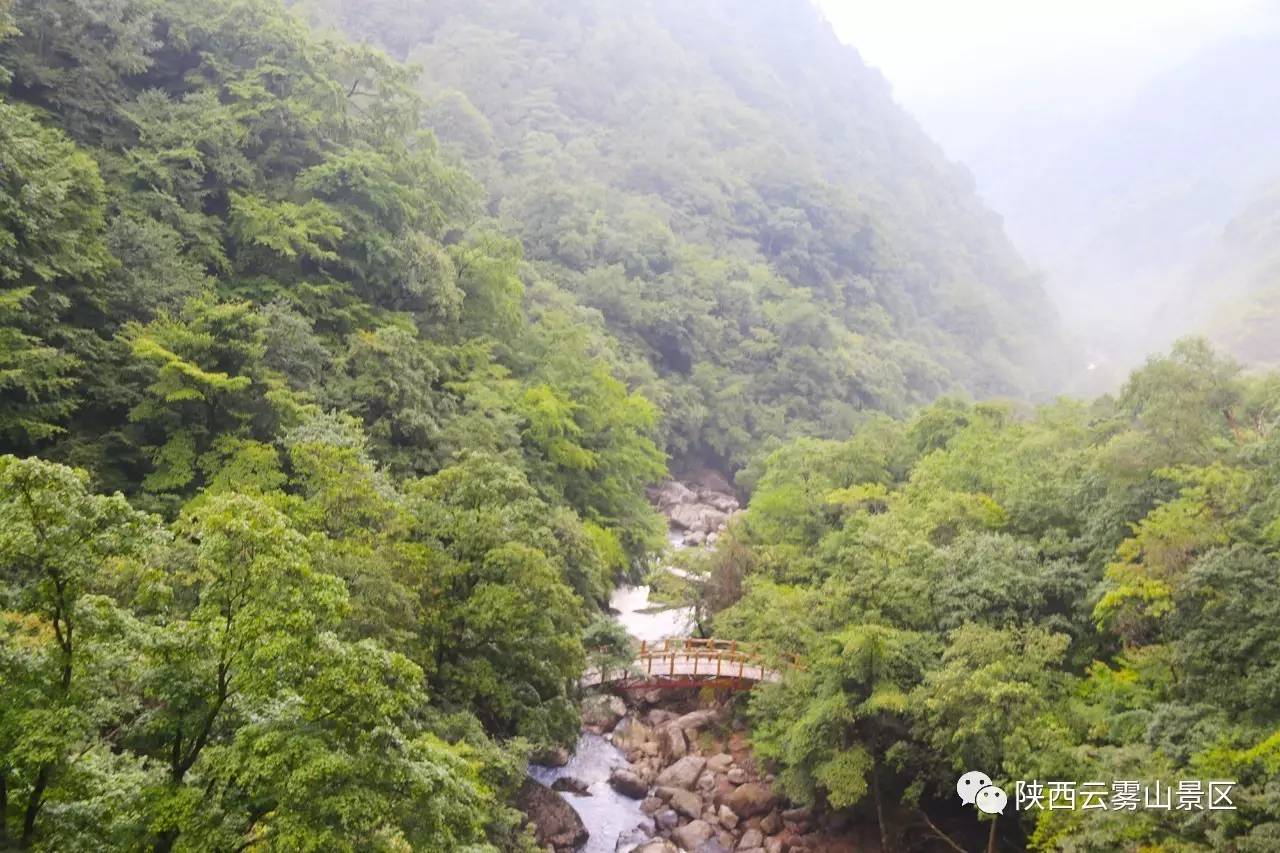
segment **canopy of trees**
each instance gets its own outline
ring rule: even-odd
[[[746,516],[701,568],[717,581],[708,588],[741,591],[715,603],[715,635],[756,641],[807,663],[783,684],[755,690],[749,702],[757,751],[780,766],[779,782],[792,798],[880,822],[890,845],[932,837],[940,825],[972,833],[976,822],[956,818],[955,779],[978,767],[1012,792],[1013,780],[1235,779],[1234,811],[1008,811],[997,830],[1013,847],[1043,850],[1271,850],[1280,838],[1280,811],[1274,790],[1280,723],[1280,586],[1276,586],[1280,540],[1280,374],[1246,376],[1200,341],[1187,339],[1134,373],[1119,394],[1088,404],[1064,401],[1034,409],[941,400],[906,422],[876,419],[842,442],[800,440],[775,451],[764,464]]]

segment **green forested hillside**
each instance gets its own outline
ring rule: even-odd
[[[661,529],[641,490],[665,472],[654,405],[627,386],[623,358],[596,318],[523,265],[521,247],[487,220],[479,186],[424,133],[408,73],[377,52],[315,37],[275,1],[26,0],[5,6],[0,51],[0,449],[0,518],[0,844],[60,851],[118,849],[517,849],[523,842],[509,807],[528,746],[571,742],[579,727],[570,692],[585,661],[580,635],[617,575],[647,558]]]
[[[1238,812],[1002,817],[996,837],[1036,849],[1271,850],[1276,844],[1276,455],[1277,377],[1248,377],[1195,341],[1151,361],[1116,398],[1031,408],[938,395],[1029,395],[1047,378],[1058,336],[1039,289],[959,173],[892,103],[885,85],[801,2],[365,2],[253,0],[0,0],[0,847],[52,851],[533,850],[513,803],[532,751],[570,744],[580,731],[575,688],[597,638],[619,634],[601,614],[612,584],[649,566],[664,537],[643,488],[695,462],[737,474],[751,509],[704,559],[716,631],[804,657],[807,668],[750,700],[753,745],[789,798],[881,828],[890,849],[920,840],[922,814],[969,842],[946,793],[958,769],[980,766],[997,778],[1235,778]],[[321,37],[302,16],[343,32]]]
[[[978,767],[1015,797],[1015,780],[1097,782],[1109,795],[1115,779],[1177,787],[1181,780],[1231,780],[1234,810],[1136,808],[1007,810],[996,827],[999,849],[1086,851],[1268,851],[1280,843],[1280,809],[1275,789],[1280,733],[1280,595],[1277,584],[1280,374],[1248,377],[1201,342],[1189,339],[1134,373],[1118,395],[1087,404],[1064,401],[1034,409],[941,400],[906,422],[877,419],[843,442],[800,440],[777,450],[764,465],[746,517],[702,568],[712,574],[715,635],[759,641],[808,664],[782,685],[755,690],[750,703],[756,751],[779,765],[779,783],[792,798],[878,822],[892,849],[941,849],[939,826],[973,850],[985,842],[988,829],[955,805],[956,778]]]
[[[953,166],[893,102],[884,81],[836,38],[807,1],[787,0],[753,3],[578,0],[471,2],[305,0],[313,19],[386,47],[420,67],[416,83],[428,101],[430,122],[445,145],[461,152],[489,189],[489,205],[506,232],[520,238],[536,270],[600,312],[627,352],[658,375],[641,374],[645,392],[664,412],[666,443],[678,462],[696,458],[737,467],[771,436],[841,434],[871,411],[902,412],[945,391],[1022,395],[1047,385],[1046,357],[1058,354],[1057,327],[1038,284],[1006,243],[996,218],[979,204],[967,174]]]

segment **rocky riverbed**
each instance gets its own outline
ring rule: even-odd
[[[856,848],[845,842],[836,842],[813,821],[807,810],[789,807],[773,790],[773,776],[758,770],[743,730],[733,722],[729,706],[698,707],[695,692],[679,695],[655,693],[627,698],[602,693],[583,700],[583,734],[573,755],[544,756],[545,764],[532,766],[521,804],[532,817],[541,843],[556,853],[729,853],[849,853]],[[694,483],[668,482],[650,492],[650,497],[668,519],[674,548],[713,545],[739,508],[728,484],[711,474]],[[647,587],[620,587],[612,602],[616,617],[634,637],[651,641],[688,634],[688,614],[679,609],[655,611],[647,607]]]

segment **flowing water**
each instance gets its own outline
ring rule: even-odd
[[[589,797],[564,791],[563,796],[581,816],[590,836],[580,853],[614,853],[620,836],[642,825],[652,831],[652,821],[640,811],[639,802],[617,793],[607,782],[612,770],[627,763],[622,753],[600,735],[583,733],[568,764],[561,768],[530,766],[530,776],[548,786],[561,777],[572,777],[588,785]]]
[[[596,734],[583,732],[566,767],[559,768],[531,765],[528,772],[534,779],[548,786],[561,777],[572,777],[588,785],[589,797],[566,792],[561,794],[581,816],[590,836],[580,853],[612,853],[632,850],[642,839],[631,834],[638,827],[645,827],[642,838],[652,835],[653,821],[640,811],[639,802],[615,792],[607,782],[612,770],[627,763],[624,755],[606,739]],[[653,642],[670,637],[689,635],[692,625],[692,608],[654,608],[649,602],[649,586],[619,586],[609,600],[615,618],[635,639]],[[685,547],[677,534],[670,539],[673,550]]]

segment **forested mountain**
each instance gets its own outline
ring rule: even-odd
[[[312,18],[387,48],[421,68],[417,84],[429,103],[429,121],[444,144],[462,153],[489,189],[489,205],[507,232],[520,238],[535,269],[601,313],[628,353],[658,375],[640,381],[665,414],[667,445],[674,455],[737,467],[765,438],[799,434],[840,434],[872,410],[898,412],[945,391],[1017,395],[1045,387],[1047,354],[1058,355],[1057,327],[1039,286],[1008,245],[996,218],[979,204],[967,173],[949,163],[891,98],[887,84],[836,38],[806,0],[611,3],[600,0],[445,2],[307,0]]]
[[[804,2],[308,0],[289,10],[282,0],[0,0],[0,849],[51,851],[535,851],[515,802],[531,755],[569,745],[580,732],[579,677],[600,650],[631,656],[604,608],[614,583],[652,568],[665,537],[644,488],[695,463],[733,474],[749,508],[712,547],[689,556],[693,591],[718,632],[806,662],[743,704],[757,755],[787,798],[880,829],[886,850],[988,831],[946,801],[955,772],[979,765],[996,778],[1235,778],[1238,811],[1002,816],[990,837],[1034,849],[1274,850],[1277,842],[1278,585],[1277,376],[1246,376],[1199,341],[1184,341],[1133,375],[1121,394],[1088,404],[968,403],[945,393],[1028,396],[1050,378],[1059,335],[1042,293],[967,180],[894,104],[885,86]],[[1274,205],[1265,198],[1227,233],[1259,259],[1241,280],[1266,279]]]
[[[521,247],[486,220],[480,190],[419,125],[423,108],[404,70],[376,51],[317,38],[273,0],[24,0],[0,11],[0,451],[0,499],[0,847],[75,850],[397,849],[456,850],[522,849],[528,841],[510,805],[529,746],[571,742],[579,726],[572,690],[586,660],[581,635],[617,575],[648,559],[661,528],[641,489],[664,474],[654,405],[625,384],[621,356],[594,316],[521,265]]]

